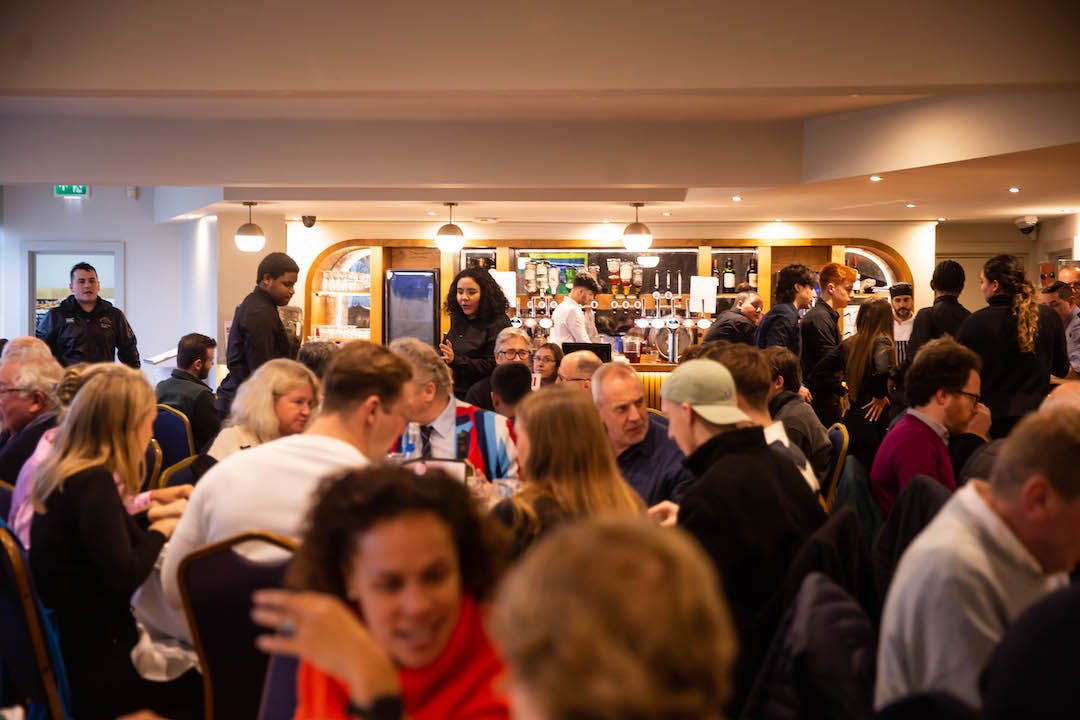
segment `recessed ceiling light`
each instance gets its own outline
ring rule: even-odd
[[[873,175],[868,178],[872,182],[880,182],[882,179],[882,177],[877,175]]]
[[[612,221],[609,219],[604,219],[602,222],[605,224],[608,224]]]
[[[741,202],[743,198],[739,195],[735,195],[731,198],[733,202]]]
[[[915,208],[916,206],[915,204],[911,203],[907,203],[906,206],[908,208]]]
[[[784,221],[780,218],[775,218],[773,222],[780,223]]]
[[[940,217],[936,220],[938,220],[938,222],[945,222],[946,220],[946,218],[944,217]]]
[[[671,216],[671,212],[665,211],[660,214],[665,217],[669,217]]]
[[[435,216],[438,214],[436,211],[428,211],[427,215],[430,216],[434,217]]]
[[[1020,188],[1015,186],[1013,187],[1008,188],[1009,193],[1016,193],[1020,192]]]

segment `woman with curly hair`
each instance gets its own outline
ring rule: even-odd
[[[847,393],[841,400],[841,407],[847,409],[843,414],[843,422],[851,435],[850,451],[869,471],[888,426],[889,417],[885,410],[891,402],[890,380],[894,380],[898,371],[896,347],[893,337],[893,319],[891,303],[885,298],[876,298],[861,305],[856,318],[856,333],[828,352],[817,364],[811,374],[814,383],[819,387],[830,386],[838,374],[844,378]]]
[[[451,328],[438,347],[443,359],[452,370],[455,396],[463,401],[466,393],[473,384],[490,375],[496,364],[494,354],[495,340],[500,331],[511,326],[506,311],[509,305],[504,294],[487,270],[467,267],[456,275],[445,298],[444,311],[450,316]]]
[[[505,720],[509,712],[497,684],[504,668],[485,631],[482,615],[498,578],[498,537],[466,487],[444,473],[418,465],[413,467],[375,466],[331,476],[324,481],[308,517],[307,530],[286,578],[297,591],[262,591],[255,594],[254,620],[280,632],[258,638],[260,649],[300,656],[296,720],[327,720],[351,718],[410,718],[414,720]]]
[[[1024,414],[1037,408],[1050,389],[1051,375],[1065,377],[1069,368],[1063,326],[1060,318],[1052,309],[1038,305],[1035,290],[1025,276],[1023,265],[1017,257],[999,254],[985,262],[980,278],[980,287],[988,305],[966,318],[958,329],[956,339],[980,355],[983,365],[981,376],[983,401],[990,408],[992,419],[990,434],[995,438],[1004,437]]]

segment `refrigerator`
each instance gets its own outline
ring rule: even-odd
[[[440,326],[441,300],[439,296],[440,276],[438,269],[425,270],[386,270],[384,284],[384,344],[405,337],[414,337],[437,348],[440,340]]]

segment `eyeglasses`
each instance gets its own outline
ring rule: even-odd
[[[967,391],[959,390],[955,393],[966,396],[972,399],[973,403],[977,405],[981,399],[981,395],[979,394],[969,392]]]
[[[558,374],[557,379],[565,383],[570,382],[587,382],[592,378],[571,378]]]
[[[34,390],[31,388],[25,388],[13,387],[11,388],[0,388],[0,394],[3,394],[17,392],[30,392]]]
[[[532,354],[532,352],[528,350],[503,350],[496,353],[501,357],[517,359],[522,360],[530,358]]]

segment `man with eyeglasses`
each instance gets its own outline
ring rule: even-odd
[[[925,475],[935,479],[951,491],[956,487],[954,465],[949,448],[958,436],[970,435],[976,444],[984,443],[989,431],[990,417],[988,408],[979,401],[981,358],[969,349],[950,339],[938,339],[925,344],[914,359],[907,376],[907,390],[910,406],[906,413],[886,435],[875,457],[870,474],[871,491],[886,517],[899,494],[916,475]]]
[[[503,329],[496,337],[494,355],[496,366],[511,362],[519,362],[530,366],[533,352],[531,339],[526,331],[513,327]],[[489,411],[494,411],[491,393],[491,379],[490,375],[473,384],[468,390],[464,398],[465,402]]]
[[[588,350],[580,350],[565,355],[559,366],[556,383],[578,390],[591,393],[593,375],[603,364],[602,360],[594,353]]]
[[[55,389],[64,372],[58,362],[50,355],[46,357],[31,355],[13,354],[0,361],[0,427],[4,428],[0,440],[0,481],[15,485],[20,468],[34,451],[41,436],[56,425],[58,402]]]

